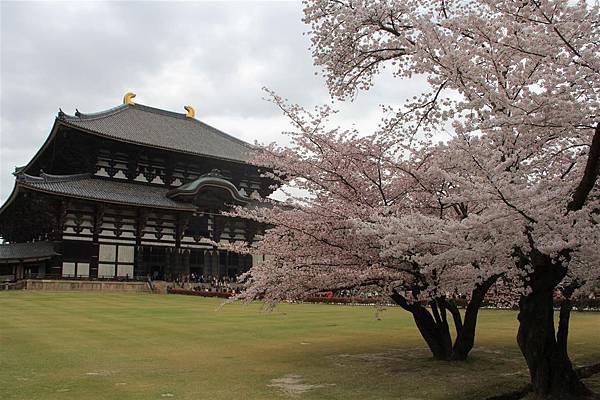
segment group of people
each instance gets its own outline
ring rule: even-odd
[[[222,277],[210,275],[192,273],[188,274],[178,274],[172,281],[177,288],[187,289],[199,291],[233,292],[238,291],[240,285],[238,284],[237,277],[221,276]]]

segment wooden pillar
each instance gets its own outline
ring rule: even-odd
[[[183,270],[184,274],[188,274],[189,276],[190,270],[190,250],[184,249],[181,250],[182,254],[182,260]]]
[[[139,208],[137,214],[136,222],[135,241],[134,273],[134,276],[146,276],[152,273],[148,270],[146,261],[143,256],[143,248],[141,242],[147,222],[148,218],[148,213],[146,210]]]
[[[203,250],[204,260],[202,273],[207,280],[208,276],[212,274],[212,260],[210,252],[211,251]]]
[[[93,223],[92,242],[95,249],[94,253],[90,259],[90,263],[89,278],[98,278],[99,252],[99,235],[102,229],[102,225],[105,211],[105,206],[101,204],[95,206],[95,210]]]
[[[54,237],[54,239],[58,244],[58,253],[61,254],[63,253],[63,246],[62,244],[64,227],[68,210],[70,204],[68,199],[63,199],[59,202],[57,213],[58,211],[56,230]],[[62,276],[62,266],[63,260],[62,256],[56,256],[54,262],[54,266],[51,271],[51,274],[56,275],[59,277]]]
[[[54,240],[58,241],[62,241],[64,226],[68,209],[68,200],[62,199],[59,203],[57,208],[56,227],[55,226]]]
[[[168,275],[170,280],[175,280],[179,274],[179,270],[177,268],[179,256],[177,248],[166,247],[168,258],[168,264],[165,271],[168,271]]]
[[[16,267],[15,276],[15,280],[19,280],[23,279],[23,273],[24,267],[22,259]]]
[[[178,274],[183,273],[183,268],[182,263],[183,265],[182,255],[180,251],[181,242],[182,234],[182,223],[181,218],[178,214],[176,219],[175,234],[175,243],[174,256],[173,260],[174,260],[173,270]]]
[[[177,270],[186,275],[190,274],[189,258],[189,254],[187,254],[187,258],[183,253],[185,252],[181,248],[181,242],[189,225],[190,221],[190,215],[178,214],[176,222],[176,229],[175,236],[177,257]]]
[[[212,260],[212,273],[211,271],[212,276],[219,277],[219,261],[220,256],[219,254],[219,250],[214,250],[210,253],[212,253],[211,262]]]

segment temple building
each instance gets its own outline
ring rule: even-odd
[[[252,263],[252,257],[216,249],[215,242],[253,241],[261,228],[253,222],[221,215],[232,205],[252,206],[273,191],[273,182],[262,176],[258,167],[248,162],[252,154],[252,146],[196,119],[194,109],[188,105],[182,114],[133,103],[134,93],[127,93],[121,106],[97,113],[68,115],[60,110],[48,138],[28,164],[15,170],[16,181],[13,191],[0,210],[0,235],[6,244],[0,245],[0,277],[19,279],[30,276],[60,278],[101,279],[168,279],[192,273],[215,277],[234,276],[248,269]]]

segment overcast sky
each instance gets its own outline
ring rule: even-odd
[[[121,104],[124,93],[131,91],[137,94],[135,102],[183,113],[183,105],[192,104],[196,110],[196,118],[249,142],[286,142],[279,133],[287,128],[287,121],[273,105],[263,100],[262,87],[266,86],[292,101],[308,107],[330,101],[324,82],[313,65],[306,33],[308,27],[302,23],[302,6],[300,2],[56,2],[15,2],[1,1],[0,6],[1,17],[0,124],[0,202],[4,202],[14,185],[13,168],[26,164],[48,136],[59,107],[71,115],[77,107],[81,112],[98,112]],[[353,103],[340,105],[342,110],[339,120],[343,125],[356,124],[360,129],[369,130],[375,128],[379,114],[378,104],[396,104],[416,93],[418,86],[395,83],[377,85],[374,90],[360,95]]]

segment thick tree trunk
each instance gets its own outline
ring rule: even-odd
[[[426,308],[419,304],[415,304],[411,312],[414,320],[422,336],[425,340],[435,359],[442,360],[450,360],[452,350],[448,325],[438,324],[431,314]]]
[[[474,345],[476,328],[477,317],[480,305],[473,304],[471,300],[467,305],[465,312],[464,322],[461,328],[457,330],[457,335],[453,346],[451,359],[458,361],[466,360],[469,353],[472,349]]]
[[[546,399],[573,399],[584,398],[590,394],[573,369],[567,353],[567,344],[569,317],[571,305],[568,298],[561,307],[558,331],[555,335],[554,321],[553,296],[554,289],[564,275],[556,265],[548,265],[532,275],[531,287],[532,291],[521,299],[518,318],[520,323],[517,338],[519,346],[526,360],[530,373],[532,387],[535,398]]]
[[[571,304],[568,296],[560,311],[558,330],[556,337],[554,332],[553,291],[566,275],[567,269],[558,259],[570,259],[570,251],[566,250],[554,259],[538,251],[532,237],[528,235],[531,247],[530,254],[524,254],[517,250],[523,266],[530,264],[535,268],[529,279],[531,292],[520,299],[519,325],[517,340],[529,368],[533,391],[536,398],[557,399],[568,399],[587,398],[590,394],[573,369],[567,353],[567,346],[569,319]],[[567,213],[582,209],[600,174],[600,123],[598,123],[593,135],[583,176],[578,184],[566,209]]]
[[[501,275],[493,275],[476,287],[472,292],[471,298],[467,305],[465,310],[464,321],[459,330],[457,323],[457,319],[455,316],[455,325],[457,325],[457,336],[453,346],[452,357],[453,360],[465,360],[472,349],[474,345],[477,324],[478,312],[482,305],[485,297],[490,288],[498,279]]]
[[[404,297],[395,292],[392,295],[392,299],[403,308],[411,313],[418,329],[435,359],[447,361],[462,361],[466,359],[474,344],[478,312],[483,302],[485,296],[492,284],[497,281],[499,275],[494,275],[483,282],[474,289],[465,311],[464,324],[459,310],[456,304],[443,298],[438,298],[429,303],[431,311],[419,303],[408,303]],[[452,343],[446,310],[451,313],[455,327],[456,335],[454,343]]]
[[[452,360],[466,360],[475,343],[475,333],[477,326],[477,317],[486,295],[491,286],[499,279],[500,275],[493,275],[484,281],[479,285],[477,285],[471,294],[471,298],[467,304],[465,311],[465,317],[464,322],[459,326],[457,319],[461,317],[458,311],[451,310],[453,317],[456,313],[459,315],[454,317],[456,329],[456,339],[452,348]]]
[[[449,337],[449,332],[444,332],[442,327],[440,327],[429,310],[418,302],[410,303],[401,295],[394,291],[391,296],[395,303],[407,311],[411,312],[416,325],[421,335],[427,344],[434,358],[440,360],[450,360],[452,348],[444,338],[447,334]]]

